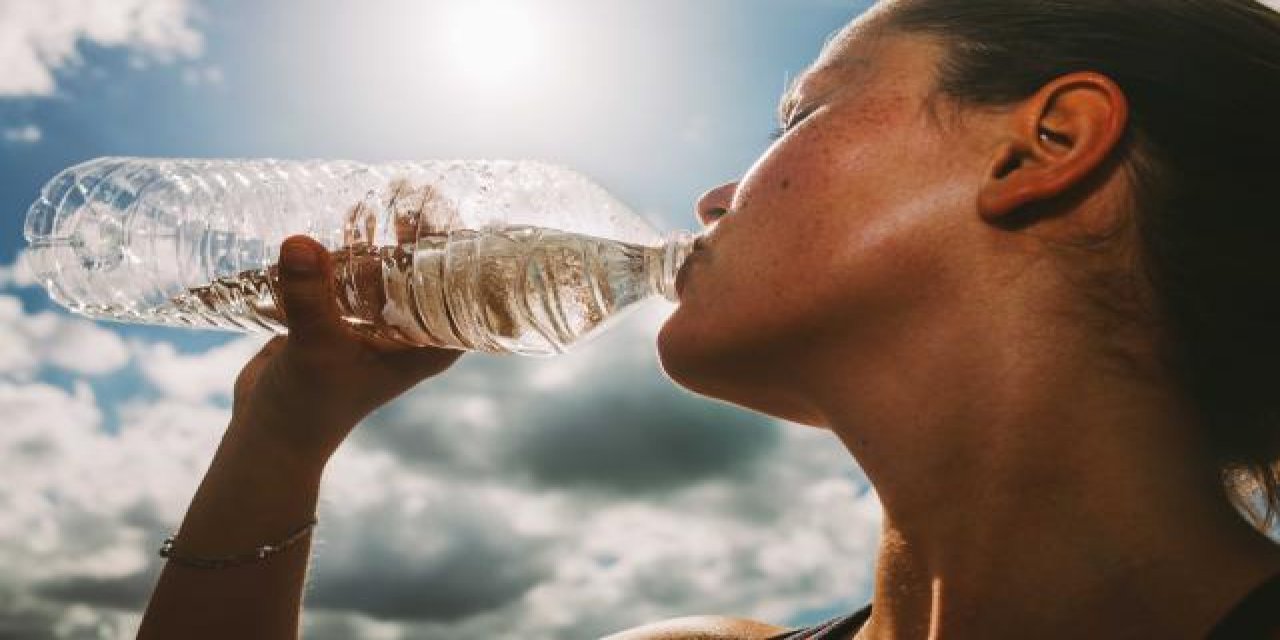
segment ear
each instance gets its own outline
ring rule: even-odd
[[[1004,141],[998,147],[979,195],[979,212],[987,221],[1000,221],[1034,204],[1055,198],[1084,181],[1104,163],[1123,135],[1128,121],[1128,101],[1120,87],[1108,77],[1095,72],[1078,72],[1059,77],[1019,105],[1010,115]]]

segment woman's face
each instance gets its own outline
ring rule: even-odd
[[[785,108],[787,130],[739,181],[710,190],[697,204],[700,219],[716,223],[681,275],[681,304],[662,329],[657,342],[664,369],[677,382],[694,391],[800,423],[826,426],[822,398],[855,375],[893,366],[893,349],[907,347],[924,318],[944,310],[951,276],[966,259],[966,250],[977,241],[963,221],[974,208],[976,188],[984,168],[981,138],[966,134],[963,125],[933,121],[926,106],[941,48],[926,38],[906,35],[876,36],[862,19],[845,30],[798,81]]]

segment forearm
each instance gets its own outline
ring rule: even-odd
[[[258,434],[262,432],[235,420],[226,433],[176,535],[176,551],[189,556],[218,557],[241,554],[264,544],[278,541],[314,516],[324,462],[304,460]],[[169,561],[163,570],[142,621],[139,638],[297,638],[301,599],[310,553],[310,534],[294,545],[260,561],[221,569],[199,569]]]

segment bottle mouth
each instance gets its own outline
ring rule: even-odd
[[[663,266],[661,282],[659,288],[662,295],[669,301],[673,303],[679,303],[679,296],[676,285],[679,274],[701,241],[701,236],[682,230],[673,232],[668,236],[664,245]]]

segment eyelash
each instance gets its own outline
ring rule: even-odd
[[[777,141],[785,135],[792,129],[799,124],[816,110],[816,107],[794,114],[789,121],[782,126],[776,128],[769,136],[770,141]]]

